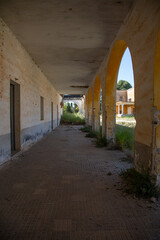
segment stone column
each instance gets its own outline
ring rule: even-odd
[[[124,104],[122,102],[122,116],[124,112]]]

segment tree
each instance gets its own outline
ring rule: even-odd
[[[67,102],[69,103],[65,103],[63,108],[63,112],[74,113],[78,113],[79,112],[79,108],[77,104],[75,102],[73,107],[73,105],[72,101],[71,103]]]
[[[77,113],[79,112],[79,108],[77,104],[75,102],[74,108],[74,112]]]
[[[124,80],[119,80],[117,84],[117,90],[126,90],[133,87],[132,86],[129,82],[128,82]]]

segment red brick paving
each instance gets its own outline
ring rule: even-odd
[[[125,155],[122,152],[96,148],[91,139],[85,138],[85,134],[78,130],[78,127],[66,126],[61,126],[16,159],[4,165],[0,170],[0,240],[7,239],[13,239],[28,240],[32,239],[43,240],[47,239],[60,240],[125,240],[129,239],[142,240],[160,240],[160,208],[158,203],[151,203],[143,200],[139,200],[124,194],[121,188],[121,181],[118,174],[123,169],[130,166],[128,163],[122,162],[119,159]],[[109,171],[113,174],[110,176],[106,175]]]

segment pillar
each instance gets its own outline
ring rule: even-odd
[[[122,116],[124,113],[124,104],[122,102]]]

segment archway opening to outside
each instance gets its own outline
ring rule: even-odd
[[[130,51],[128,47],[127,47],[122,57],[118,72],[117,80],[116,93],[116,141],[120,144],[123,149],[129,149],[133,154],[134,150],[134,131],[136,123],[135,116],[135,100],[134,81],[134,77],[132,60]]]
[[[111,141],[123,149],[127,149],[133,152],[134,150],[134,131],[135,123],[133,123],[134,127],[129,126],[133,124],[126,121],[128,116],[129,121],[134,121],[135,106],[134,101],[135,103],[135,97],[134,88],[132,88],[132,85],[129,85],[128,89],[119,89],[117,93],[117,89],[118,85],[116,80],[125,80],[121,83],[130,82],[131,77],[133,79],[133,70],[131,56],[129,49],[125,41],[119,40],[114,46],[112,50],[108,64],[107,70],[106,87],[106,96],[105,100],[106,106],[105,113],[106,111],[106,135],[108,140]],[[117,116],[124,119],[118,119],[122,121],[116,125],[116,114],[117,112]],[[128,71],[127,78],[123,77],[123,72],[126,74]],[[131,74],[129,73],[128,69],[132,69]],[[124,85],[119,84],[121,88],[126,86]],[[126,60],[126,55],[128,55],[127,63]],[[132,65],[128,67],[128,62]],[[118,78],[122,75],[122,79]],[[128,124],[128,127],[123,125]],[[127,122],[124,124],[122,123]],[[133,81],[134,83],[134,78]]]

